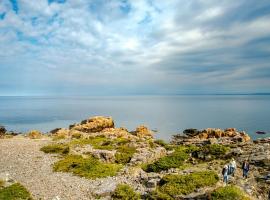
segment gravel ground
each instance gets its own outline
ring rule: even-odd
[[[50,142],[50,139],[38,139],[34,140],[18,136],[11,139],[0,139],[0,174],[10,174],[10,178],[24,185],[31,193],[34,199],[55,200],[73,200],[96,199],[91,196],[92,192],[99,193],[105,193],[115,188],[116,184],[125,181],[120,177],[111,177],[94,181],[75,176],[68,173],[57,173],[52,171],[52,164],[58,160],[57,156],[44,153],[38,150],[46,144]]]

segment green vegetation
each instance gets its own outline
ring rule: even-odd
[[[225,155],[230,149],[231,148],[222,145],[216,144],[210,144],[212,145],[207,145],[202,147],[201,150],[205,154],[211,155],[215,157],[215,158],[219,158]]]
[[[119,184],[112,195],[112,198],[118,200],[137,200],[141,199],[139,194],[134,191],[133,188],[126,184]]]
[[[0,189],[0,200],[30,200],[32,199],[30,193],[20,184],[18,182],[7,187]]]
[[[181,147],[175,149],[175,151],[171,154],[167,156],[161,158],[155,162],[144,167],[144,170],[147,172],[158,172],[172,168],[176,168],[180,167],[189,156],[186,152],[186,148],[181,146]]]
[[[225,187],[221,187],[217,189],[213,192],[212,191],[211,198],[213,200],[250,200],[244,193],[244,192],[240,190],[240,189],[235,186],[227,186]]]
[[[82,136],[82,134],[80,133],[73,133],[71,137],[76,139],[80,139]]]
[[[163,177],[158,188],[158,190],[162,193],[169,195],[172,197],[179,195],[184,195],[189,194],[193,192],[198,188],[215,185],[218,181],[218,176],[215,172],[211,171],[204,171],[200,172],[196,172],[186,175],[167,175]]]
[[[53,167],[54,171],[69,172],[71,172],[79,176],[85,177],[91,179],[100,178],[110,176],[115,176],[118,171],[122,168],[122,165],[114,164],[108,164],[100,162],[99,160],[93,157],[87,158],[83,158],[82,156],[74,155],[69,155],[64,158],[64,159],[59,161],[55,163]]]
[[[115,156],[115,162],[119,164],[124,164],[128,163],[131,159],[133,155],[136,151],[136,148],[134,147],[129,147],[125,145],[126,146],[121,146],[117,148],[117,152]]]
[[[53,141],[62,140],[60,139],[65,139],[66,138],[65,135],[57,135],[53,136]]]
[[[174,198],[173,198],[169,195],[161,192],[158,190],[154,190],[156,191],[152,191],[146,198],[148,200],[174,200]]]
[[[133,155],[136,151],[136,148],[134,147],[130,147],[127,145],[129,141],[126,139],[122,138],[110,139],[103,136],[96,136],[98,137],[93,137],[86,139],[81,139],[73,140],[70,145],[85,145],[89,144],[95,148],[95,149],[112,150],[117,150],[116,156],[116,160],[115,162],[119,164],[124,164],[128,163],[131,159]]]
[[[98,136],[96,137],[91,137],[87,139],[80,139],[74,140],[69,144],[74,145],[79,145],[81,146],[89,144],[95,148],[96,149],[112,150],[116,148],[116,147],[120,145],[127,144],[129,140],[121,138],[111,139],[107,138],[104,136]]]
[[[69,150],[69,146],[65,144],[50,144],[52,145],[48,145],[41,148],[40,150],[44,152],[45,153],[55,153],[68,154],[70,149]]]

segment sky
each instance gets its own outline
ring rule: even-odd
[[[270,0],[171,0],[167,1],[161,0],[0,0],[0,96],[11,95],[164,95],[189,94],[266,93],[270,92]]]

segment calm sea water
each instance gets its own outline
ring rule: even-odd
[[[10,130],[25,132],[32,129],[38,129],[45,132],[58,127],[66,127],[70,124],[78,122],[91,116],[102,115],[113,117],[117,127],[123,126],[133,131],[137,125],[144,124],[155,130],[158,130],[155,137],[169,140],[173,134],[180,133],[187,128],[196,128],[200,129],[210,127],[224,128],[233,127],[248,132],[254,139],[259,136],[255,132],[259,130],[268,132],[269,133],[260,137],[270,136],[270,96],[257,95],[241,95],[237,96],[231,95],[208,95],[192,95],[190,96],[138,96],[116,97],[0,97],[0,124],[4,125]]]

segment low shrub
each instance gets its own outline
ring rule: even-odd
[[[53,141],[56,141],[61,140],[66,138],[66,136],[64,135],[55,135],[52,137]]]
[[[50,144],[52,145],[48,145],[41,148],[40,150],[44,152],[45,153],[55,153],[68,154],[70,149],[69,150],[69,146],[65,144]]]
[[[140,200],[141,198],[140,199],[140,194],[134,191],[133,188],[126,184],[119,184],[116,188],[113,194],[112,195],[112,199],[119,200]]]
[[[79,139],[83,136],[82,135],[81,133],[73,133],[71,136],[72,138]]]
[[[249,200],[251,199],[247,197],[244,192],[237,187],[235,186],[230,185],[230,186],[221,187],[217,189],[213,192],[211,194],[211,199],[214,200]]]
[[[117,152],[115,156],[115,162],[119,164],[125,164],[129,162],[136,151],[136,148],[134,147],[130,147],[126,145],[122,146],[121,146],[117,148]]]
[[[91,179],[100,178],[110,176],[115,176],[118,171],[122,168],[122,165],[114,164],[109,164],[100,162],[99,160],[93,157],[85,158],[81,156],[77,155],[69,155],[64,158],[64,159],[59,161],[55,163],[53,167],[54,171],[69,172],[73,173],[73,174]]]
[[[185,195],[189,194],[193,192],[198,188],[215,185],[218,182],[219,178],[217,174],[215,172],[211,171],[203,171],[201,172],[196,172],[186,175],[165,175],[162,179],[160,183],[159,190],[163,193],[169,195],[173,197],[179,195]]]
[[[189,156],[185,151],[183,148],[179,148],[174,150],[176,151],[167,156],[161,158],[155,162],[146,166],[145,169],[145,171],[150,172],[158,172],[172,168],[176,168],[180,167]]]
[[[222,157],[223,156],[228,152],[230,148],[223,145],[216,144],[213,144],[209,145],[203,146],[201,150],[206,154],[212,155],[216,158]]]
[[[0,179],[0,188],[4,186],[5,182],[4,181]]]
[[[169,195],[161,192],[157,189],[158,190],[153,191],[146,196],[146,200],[174,200],[174,198],[173,198]]]
[[[30,193],[20,184],[18,182],[7,187],[0,189],[0,199],[3,200],[32,200]]]

